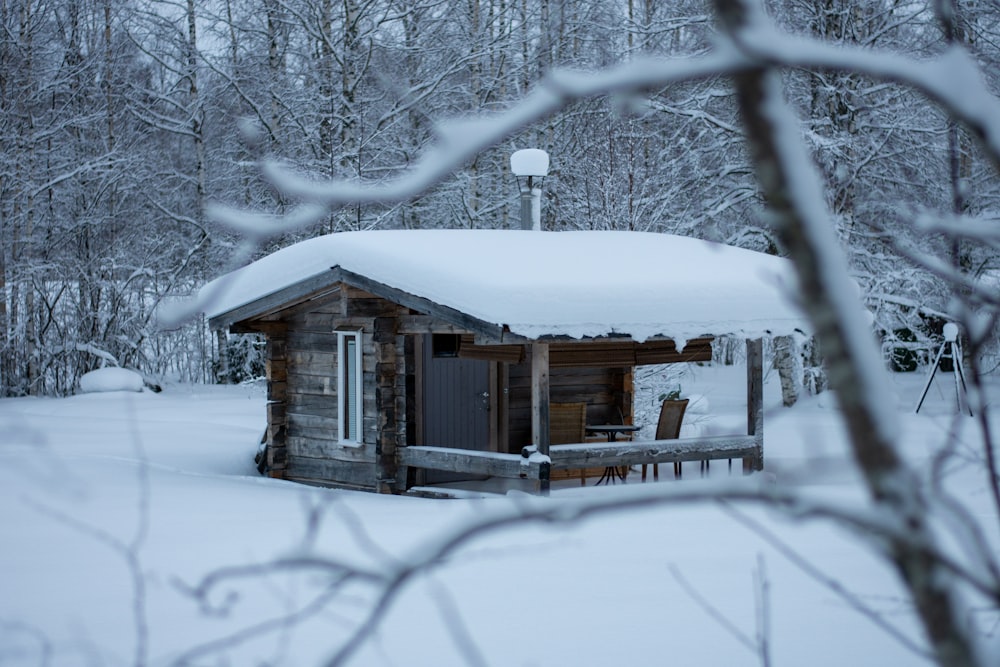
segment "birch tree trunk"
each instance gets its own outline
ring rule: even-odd
[[[198,69],[199,55],[197,41],[197,19],[194,0],[187,0],[186,10],[187,30],[186,59],[189,101],[191,118],[191,131],[195,161],[195,214],[200,221],[204,208],[206,193],[206,165],[204,127],[205,113],[199,89]]]
[[[9,395],[13,368],[11,348],[10,324],[8,310],[8,246],[7,239],[11,222],[8,215],[8,207],[0,204],[0,398]],[[9,119],[13,117],[14,103],[11,78],[9,72],[14,68],[14,56],[12,50],[0,49],[0,117]],[[10,163],[5,160],[0,163],[0,198],[10,197],[14,192],[11,175],[8,170]],[[12,26],[13,15],[6,2],[0,2],[0,29],[6,30]],[[0,151],[7,155],[13,152],[8,133],[11,129],[6,127],[0,137]]]
[[[798,401],[802,390],[803,370],[801,355],[793,336],[776,336],[773,342],[773,367],[778,373],[781,386],[783,406],[790,407]]]
[[[23,185],[23,224],[14,230],[13,257],[17,271],[15,290],[20,287],[24,293],[24,308],[20,314],[23,321],[23,355],[27,372],[24,380],[28,394],[35,394],[39,391],[38,380],[39,372],[36,345],[34,290],[30,280],[35,212],[35,198],[33,184],[36,155],[33,115],[26,109],[26,117],[19,125],[24,150],[22,155],[26,156],[25,164],[18,167],[22,174],[18,181]],[[30,2],[25,2],[22,9],[20,31],[21,43],[24,49],[24,100],[29,99],[29,92],[36,85],[33,79],[34,49],[34,35],[32,6]],[[18,314],[16,310],[13,315],[16,324]],[[17,300],[16,290],[13,297]]]

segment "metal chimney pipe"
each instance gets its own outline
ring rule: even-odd
[[[521,230],[540,230],[540,188],[533,187],[533,176],[527,176],[527,186],[522,188],[520,197],[521,207]]]
[[[549,156],[545,151],[538,149],[523,149],[513,153],[510,158],[511,169],[517,180],[520,192],[521,210],[521,229],[541,231],[541,214],[540,210],[541,192],[541,180],[547,174],[549,165]]]

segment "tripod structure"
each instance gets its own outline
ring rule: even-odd
[[[968,403],[967,389],[961,347],[958,337],[958,326],[953,323],[946,323],[943,329],[944,339],[929,373],[928,378],[917,406],[915,412],[919,413],[936,373],[940,366],[942,359],[950,359],[955,385],[957,409],[963,412],[963,406],[970,416],[974,415]]]

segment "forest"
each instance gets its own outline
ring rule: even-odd
[[[261,168],[276,161],[306,179],[386,183],[417,163],[449,127],[465,118],[507,111],[554,72],[600,72],[654,58],[699,58],[718,41],[718,23],[708,3],[690,0],[341,0],[0,0],[0,396],[72,394],[81,374],[107,364],[133,368],[150,378],[192,382],[235,381],[255,374],[256,341],[210,332],[199,319],[164,327],[156,308],[246,261],[239,235],[211,213],[220,205],[274,225],[250,253],[255,257],[301,239],[345,230],[416,228],[517,228],[518,189],[507,163],[512,151],[531,146],[549,151],[553,165],[544,183],[543,230],[602,229],[653,231],[698,237],[776,254],[785,252],[770,223],[745,140],[735,87],[727,75],[691,78],[663,88],[579,97],[468,160],[443,181],[416,196],[394,201],[308,209]],[[933,349],[952,310],[954,284],[996,293],[1000,266],[997,237],[1000,179],[969,132],[911,86],[858,71],[787,67],[781,70],[783,88],[823,179],[826,205],[862,297],[888,350]],[[958,45],[974,58],[990,92],[1000,92],[1000,4],[981,0],[923,1],[769,0],[765,9],[782,30],[843,46],[931,59]],[[997,340],[993,333],[973,349],[987,373],[997,365]],[[985,231],[977,238],[946,233],[958,224]]]

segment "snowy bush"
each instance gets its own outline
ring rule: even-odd
[[[79,387],[82,393],[91,393],[125,391],[131,391],[138,392],[143,390],[144,382],[141,375],[131,370],[113,367],[107,367],[88,372],[80,378]]]

